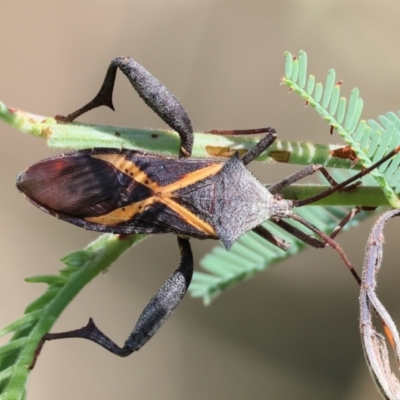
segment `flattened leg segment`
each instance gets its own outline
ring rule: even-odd
[[[165,122],[174,130],[179,134],[181,141],[179,157],[190,157],[193,145],[193,130],[190,118],[184,108],[171,92],[160,82],[143,67],[131,58],[123,57],[118,57],[111,61],[101,88],[99,92],[92,101],[66,117],[58,117],[58,119],[70,122],[86,112],[103,105],[107,106],[113,110],[112,96],[115,80],[117,68],[119,68],[127,77],[134,88],[147,105]]]
[[[66,338],[82,338],[90,340],[98,344],[113,353],[121,357],[125,357],[138,350],[151,338],[175,310],[181,301],[186,292],[191,280],[193,272],[193,258],[190,244],[188,239],[178,237],[178,243],[181,254],[181,260],[178,268],[153,297],[143,311],[138,320],[135,327],[122,348],[120,347],[97,328],[92,319],[90,319],[87,325],[83,328],[67,332],[48,334],[43,337],[42,341]]]
[[[181,139],[180,157],[188,157],[191,155],[193,143],[193,128],[189,117],[184,108],[170,91],[147,71],[147,70],[130,58],[117,58],[112,61],[111,65],[118,66],[127,77],[140,96],[151,109],[165,122],[178,133]]]

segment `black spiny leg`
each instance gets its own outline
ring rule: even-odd
[[[299,207],[313,203],[318,200],[328,196],[337,191],[351,189],[358,184],[354,182],[387,161],[396,154],[400,152],[400,147],[397,147],[380,160],[368,168],[364,169],[357,174],[341,183],[337,183],[321,165],[310,165],[275,184],[268,188],[271,194],[279,196],[277,193],[284,188],[298,181],[319,171],[321,172],[332,186],[318,194],[309,198],[301,200],[291,200],[293,207]],[[346,224],[359,212],[364,209],[369,211],[370,207],[356,207],[342,220],[329,236],[298,215],[293,213],[289,217],[305,226],[321,238],[320,240],[308,234],[297,228],[280,218],[271,218],[272,221],[283,229],[304,242],[316,248],[322,248],[328,245],[337,251],[356,280],[360,284],[361,280],[345,254],[339,245],[333,239]],[[262,227],[258,227],[252,230],[275,245],[285,250],[282,239],[275,237],[269,231]],[[247,160],[243,163],[248,163],[247,157],[251,160],[259,154],[260,146],[262,150],[262,143],[264,140],[268,148],[268,134],[254,149],[245,154],[242,160]],[[254,155],[250,154],[254,150]]]
[[[191,281],[193,270],[193,257],[189,240],[178,237],[178,243],[181,254],[181,260],[178,268],[159,290],[144,309],[137,322],[134,329],[126,341],[123,347],[120,347],[99,330],[91,318],[85,327],[76,330],[60,333],[54,333],[45,335],[42,340],[43,341],[66,338],[82,338],[90,340],[98,344],[113,353],[121,357],[125,357],[138,350],[150,339],[170,316],[179,304],[186,292]]]
[[[242,161],[244,165],[247,165],[257,157],[264,151],[269,147],[270,147],[277,137],[276,131],[274,129],[270,128],[266,128],[267,132],[266,136],[258,142],[256,146],[251,149],[242,157]]]
[[[275,194],[284,188],[308,176],[312,175],[318,171],[321,172],[331,185],[331,187],[312,197],[301,200],[292,200],[293,207],[299,207],[313,203],[337,191],[352,189],[354,187],[359,185],[354,181],[356,181],[376,168],[388,160],[400,151],[400,147],[393,150],[380,160],[368,168],[365,168],[355,175],[341,183],[337,183],[323,166],[312,164],[269,187],[268,190],[273,194]],[[315,227],[312,229],[323,240],[321,241],[305,233],[291,225],[287,222],[283,220],[275,220],[271,220],[280,227],[311,246],[318,248],[322,248],[327,245],[334,246],[338,246],[335,241],[330,242],[323,237],[326,235]],[[356,207],[341,221],[328,237],[331,241],[349,221],[358,213],[363,210],[369,211],[371,207]],[[294,214],[291,219],[301,218]],[[307,226],[303,221],[298,221],[304,225]],[[360,279],[352,272],[358,281]]]
[[[267,128],[262,128],[240,129],[234,129],[236,130],[228,129],[213,129],[209,131],[205,131],[205,133],[221,135],[226,136],[234,136],[251,135],[265,133],[271,132],[276,133],[274,129],[270,127],[265,127]]]
[[[174,96],[153,76],[143,67],[131,58],[119,57],[112,60],[106,74],[104,81],[100,90],[93,100],[81,108],[65,117],[58,116],[57,119],[68,122],[71,122],[81,115],[97,107],[104,105],[114,110],[112,100],[112,96],[117,69],[118,68],[124,73],[140,96],[149,107],[165,122],[174,130],[179,134],[181,141],[179,157],[190,157],[192,151],[193,143],[193,128],[189,117],[184,108]]]

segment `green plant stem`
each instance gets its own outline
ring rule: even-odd
[[[308,206],[365,206],[369,207],[390,206],[389,202],[383,193],[380,187],[374,186],[361,186],[349,191],[337,192],[332,194],[327,197],[312,203]],[[279,192],[284,198],[290,200],[303,200],[314,196],[332,187],[331,186],[301,185],[292,185]]]
[[[118,259],[120,255],[133,245],[143,239],[147,235],[132,235],[123,239],[116,235],[107,234],[100,237],[86,248],[86,251],[92,252],[93,257],[84,263],[64,286],[44,310],[37,323],[28,338],[26,346],[22,348],[19,354],[17,362],[13,365],[14,371],[7,383],[4,392],[7,395],[0,400],[21,400],[23,395],[21,391],[25,386],[28,375],[30,371],[29,367],[33,360],[33,356],[40,340],[51,328],[62,312],[66,307],[80,291],[85,286],[100,273],[109,267],[112,263]]]
[[[131,149],[154,153],[166,156],[177,156],[179,148],[179,137],[175,132],[151,129],[143,129],[87,124],[78,122],[68,123],[59,123],[53,118],[36,115],[20,110],[9,108],[0,101],[0,120],[21,132],[46,139],[48,146],[54,148],[72,149],[77,150],[98,147]],[[316,144],[308,142],[285,141],[277,139],[272,146],[257,159],[259,161],[278,162],[301,165],[320,164],[326,167],[360,170],[362,165],[358,163],[353,166],[351,160],[333,156],[333,151],[344,146],[336,145]],[[254,147],[263,135],[239,136],[226,136],[200,132],[196,132],[192,158],[208,158],[229,159],[237,150],[240,154]]]

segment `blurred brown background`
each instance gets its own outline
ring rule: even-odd
[[[116,56],[132,56],[164,83],[186,107],[196,129],[274,126],[282,139],[341,142],[338,137],[330,137],[327,125],[297,97],[278,85],[283,72],[283,52],[305,49],[309,57],[309,70],[324,82],[328,68],[336,69],[338,79],[344,79],[344,93],[348,95],[352,87],[358,86],[365,101],[363,118],[376,118],[379,114],[400,109],[399,86],[400,57],[398,52],[400,3],[396,1],[320,1],[294,0],[280,1],[154,1],[22,1],[2,2],[0,18],[2,45],[0,71],[0,99],[8,105],[43,115],[66,114],[90,100],[99,88],[110,60]],[[120,359],[87,341],[73,340],[47,343],[30,380],[28,399],[254,399],[379,399],[369,377],[362,354],[358,330],[358,292],[355,283],[333,250],[311,250],[229,291],[206,309],[199,300],[186,298],[179,310],[147,346],[126,359]],[[56,272],[61,266],[57,259],[72,250],[82,247],[98,236],[48,216],[28,204],[14,187],[16,174],[31,164],[55,152],[46,148],[44,141],[23,135],[1,125],[1,211],[0,326],[5,325],[22,315],[24,307],[43,291],[43,286],[24,283],[23,277]],[[119,343],[123,343],[146,302],[176,267],[179,258],[174,236],[150,237],[83,291],[56,324],[55,331],[81,327],[91,315],[101,328]],[[114,100],[116,114],[104,108],[84,116],[82,120],[108,124],[144,127],[164,127],[163,123],[141,101],[125,79],[119,75]],[[384,266],[380,281],[380,294],[393,315],[399,317],[397,230],[400,220],[388,224]],[[371,222],[339,238],[353,263],[360,267]],[[273,182],[290,172],[286,166],[260,166],[257,173],[264,182]],[[192,240],[197,261],[215,243]]]

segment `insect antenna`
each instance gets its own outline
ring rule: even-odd
[[[279,196],[277,193],[284,188],[318,171],[320,171],[332,186],[318,194],[302,200],[292,200],[293,207],[299,207],[311,204],[332,194],[340,190],[347,190],[357,186],[357,180],[367,174],[387,161],[400,151],[400,146],[390,152],[379,161],[367,168],[365,168],[355,175],[341,183],[337,183],[323,166],[319,165],[310,165],[275,184],[269,187],[269,191],[273,194]],[[371,210],[371,207],[354,207],[329,235],[327,235],[312,224],[297,214],[291,214],[289,218],[293,219],[309,229],[317,235],[322,241],[304,232],[281,218],[271,219],[271,221],[287,232],[291,234],[309,245],[316,248],[322,248],[328,245],[336,250],[356,280],[358,284],[361,284],[361,279],[344,252],[336,241],[333,239],[348,222],[357,214],[362,210]],[[260,232],[256,232],[261,236]]]

